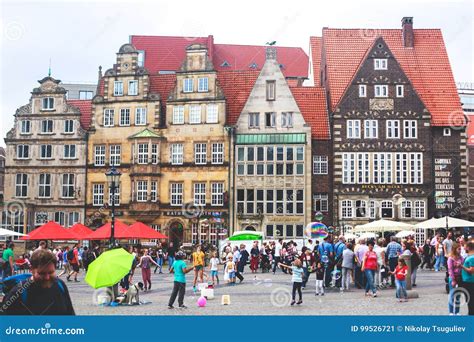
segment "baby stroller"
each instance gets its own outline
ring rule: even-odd
[[[271,268],[271,263],[269,258],[268,255],[261,255],[260,260],[260,266],[262,270],[262,273],[269,272],[270,272]]]

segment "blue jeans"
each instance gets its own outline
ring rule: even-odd
[[[309,272],[307,267],[303,267],[304,274],[303,278],[302,287],[306,287],[306,284],[309,278],[310,273]]]
[[[368,291],[371,290],[374,295],[376,293],[376,289],[374,284],[375,270],[366,269],[365,271],[365,275],[367,280],[365,288],[366,293],[370,292]]]
[[[406,299],[408,298],[407,294],[406,285],[406,280],[401,280],[395,279],[396,289],[396,297],[400,299],[402,294],[404,295],[402,296]]]
[[[440,267],[444,267],[445,265],[445,258],[444,254],[442,255],[437,255],[436,258],[435,267],[434,265],[435,271],[439,271],[440,269]]]
[[[452,281],[451,277],[448,277],[449,290],[448,305],[449,313],[456,314],[458,314],[460,310],[460,302],[461,294],[459,293],[453,293],[455,288],[452,287]]]
[[[173,265],[175,258],[171,256],[168,256],[168,262],[169,268],[170,270],[172,265]]]

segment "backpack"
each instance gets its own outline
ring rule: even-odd
[[[67,254],[67,258],[70,262],[71,261],[74,259],[74,250],[72,249],[68,251]]]

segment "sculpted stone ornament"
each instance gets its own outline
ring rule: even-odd
[[[20,115],[26,115],[31,114],[31,110],[32,110],[30,102],[29,104],[22,106],[17,109],[15,114],[16,116]]]
[[[369,106],[370,110],[376,110],[374,111],[381,110],[393,110],[394,108],[394,104],[393,99],[382,99],[378,98],[376,99],[370,99],[369,102]]]

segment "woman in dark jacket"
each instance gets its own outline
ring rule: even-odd
[[[424,269],[423,268],[426,263],[428,269],[432,269],[431,260],[431,248],[430,241],[431,240],[427,239],[421,249],[422,249],[423,262],[422,263],[420,266],[420,269]]]

